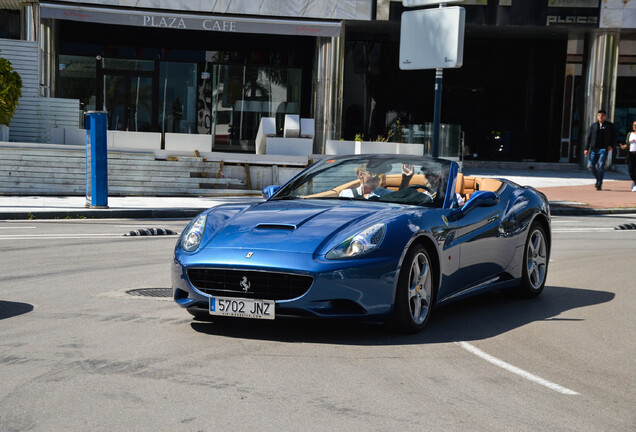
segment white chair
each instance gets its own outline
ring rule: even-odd
[[[306,118],[304,118],[300,120],[300,137],[307,138],[313,138],[315,134],[315,126],[314,119]]]
[[[286,138],[298,138],[300,134],[300,120],[298,114],[286,114],[284,123],[283,132],[283,136]]]
[[[267,137],[276,137],[276,122],[275,118],[271,117],[262,117],[260,121],[255,143],[256,145],[256,154],[266,154],[267,150]]]

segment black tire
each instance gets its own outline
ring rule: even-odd
[[[406,254],[398,279],[393,315],[390,322],[391,327],[398,331],[406,333],[415,333],[421,331],[428,322],[434,304],[435,294],[433,270],[431,266],[432,261],[428,251],[421,245],[416,245]]]
[[[549,259],[547,237],[544,229],[541,224],[535,222],[530,227],[524,248],[523,266],[521,283],[516,291],[519,296],[525,298],[535,298],[540,295],[543,290],[546,283]]]

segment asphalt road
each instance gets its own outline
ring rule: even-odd
[[[617,225],[636,222],[634,215],[594,217],[554,217],[553,226],[554,245],[546,289],[540,298],[529,301],[510,299],[494,292],[436,310],[425,332],[411,336],[394,335],[380,326],[293,319],[199,323],[166,298],[127,295],[127,290],[170,288],[169,266],[176,236],[124,237],[124,233],[139,228],[161,227],[180,231],[187,221],[156,220],[0,221],[0,431],[211,431],[228,430],[387,431],[407,429],[433,431],[636,431],[636,344],[636,260],[636,230],[614,231]]]

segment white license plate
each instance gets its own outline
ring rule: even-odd
[[[275,301],[271,300],[250,299],[242,298],[211,297],[209,311],[211,315],[264,319],[275,319]]]

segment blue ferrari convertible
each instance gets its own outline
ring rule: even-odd
[[[455,162],[425,157],[394,155],[357,155],[327,158],[310,166],[281,187],[269,186],[264,190],[265,202],[220,205],[197,215],[184,230],[175,248],[172,270],[174,301],[197,318],[207,320],[225,317],[272,319],[287,315],[340,319],[359,319],[386,322],[399,331],[416,332],[425,326],[435,306],[486,291],[500,289],[527,298],[537,297],[545,286],[551,245],[550,212],[546,197],[536,190],[502,179],[463,176]]]

